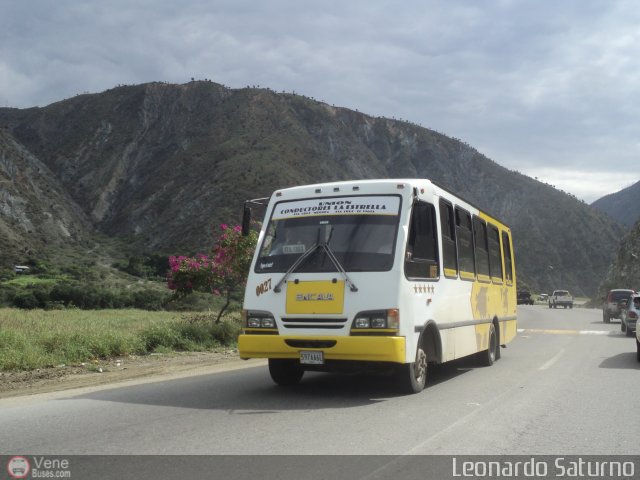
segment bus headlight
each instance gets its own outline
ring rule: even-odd
[[[258,328],[275,329],[276,327],[275,319],[271,313],[263,311],[252,311],[242,310],[242,316],[243,322],[246,328]]]
[[[261,325],[260,318],[249,318],[247,321],[246,326],[252,328],[259,328]]]
[[[357,317],[354,322],[354,328],[370,328],[370,319],[367,317]]]
[[[387,322],[385,317],[372,317],[371,320],[371,328],[387,328]]]
[[[390,329],[399,330],[399,313],[397,309],[390,309],[386,310],[366,311],[357,314],[351,327],[355,330],[360,329]]]

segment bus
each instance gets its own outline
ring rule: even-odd
[[[424,389],[429,366],[473,355],[479,364],[490,366],[500,357],[501,349],[515,337],[517,329],[517,309],[515,267],[511,230],[502,222],[428,179],[386,179],[337,182],[294,187],[275,191],[269,199],[247,281],[242,313],[244,329],[237,340],[240,358],[268,358],[269,373],[276,384],[288,386],[298,384],[306,371],[364,371],[388,375],[405,393],[418,393]],[[242,229],[247,233],[252,211],[246,202]]]

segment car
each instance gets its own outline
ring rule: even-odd
[[[636,340],[637,356],[637,361],[640,362],[640,329],[636,327],[635,336]]]
[[[548,300],[548,294],[544,293],[541,293],[539,296],[538,300],[544,302]]]
[[[564,308],[573,308],[573,297],[568,290],[554,290],[552,295],[548,299],[548,304],[549,308],[556,308],[560,306]]]
[[[529,291],[525,290],[519,290],[517,293],[517,303],[518,305],[523,304],[533,305],[534,301],[531,297],[531,295]]]
[[[640,329],[636,328],[636,338],[637,356],[637,361],[640,362]]]
[[[632,294],[625,300],[619,301],[620,305],[619,305],[621,312],[620,316],[621,322],[621,331],[628,336],[632,336],[636,330],[636,325],[640,312],[640,294]]]
[[[613,289],[608,291],[607,297],[603,305],[603,323],[610,323],[611,318],[620,319],[621,312],[618,304],[621,300],[628,299],[630,295],[636,293],[631,289]]]

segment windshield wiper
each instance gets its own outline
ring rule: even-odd
[[[352,292],[358,291],[358,289],[348,276],[346,271],[328,245],[328,242],[331,238],[333,231],[332,227],[327,233],[327,229],[320,229],[318,233],[318,241],[309,249],[302,254],[291,266],[280,280],[274,287],[274,292],[279,293],[281,290],[282,285],[288,278],[299,266],[303,261],[319,248],[323,249],[330,260],[341,275]],[[320,240],[321,236],[324,240]]]
[[[352,292],[358,291],[358,289],[355,285],[351,280],[347,274],[346,271],[339,261],[330,248],[327,243],[322,243],[317,247],[323,248],[329,258],[332,262],[335,267],[340,273]]]
[[[274,287],[274,292],[279,293],[281,289],[282,284],[286,281],[290,274],[294,272],[297,267],[316,250],[319,246],[318,244],[314,244],[311,248],[306,251],[294,262],[281,279]]]

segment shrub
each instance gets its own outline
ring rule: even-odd
[[[177,331],[168,324],[159,324],[150,326],[141,333],[142,340],[146,351],[151,352],[155,351],[159,347],[163,347],[167,349],[182,349],[176,347],[181,347],[183,343]]]
[[[137,291],[133,295],[133,307],[141,309],[155,311],[162,310],[171,296],[162,292],[151,290]]]
[[[13,303],[17,308],[24,309],[30,309],[43,308],[44,306],[38,300],[34,294],[30,290],[25,292],[21,292],[16,294],[13,299]]]
[[[221,344],[226,346],[231,345],[236,343],[239,335],[241,331],[241,326],[239,322],[231,321],[225,321],[220,323],[219,323],[212,326],[212,334]]]
[[[211,313],[203,313],[201,314],[193,314],[183,317],[182,320],[186,325],[196,325],[201,327],[202,337],[206,334],[216,341],[218,344],[228,346],[236,343],[241,330],[241,321],[234,319],[230,319],[218,323],[214,323],[215,315]]]
[[[240,329],[239,323],[232,321],[226,321],[211,325],[211,317],[206,315],[200,315],[192,317],[187,317],[178,322],[153,325],[144,330],[141,334],[146,351],[157,351],[161,349],[167,349],[181,351],[192,351],[205,350],[221,346],[235,345]]]
[[[151,290],[140,291],[132,293],[128,291],[120,290],[106,289],[94,286],[86,286],[77,284],[65,283],[61,283],[52,288],[47,301],[56,304],[61,304],[67,306],[76,306],[83,309],[103,309],[135,307],[139,309],[156,311],[163,309],[164,305],[170,296],[162,292]]]
[[[2,285],[0,288],[0,306],[6,307],[9,306],[14,306],[14,300],[17,290],[15,287],[7,285]]]
[[[168,268],[168,257],[164,255],[152,254],[130,256],[126,265],[122,262],[118,263],[116,267],[132,275],[145,278],[164,278]]]
[[[0,282],[10,280],[16,277],[16,274],[14,270],[6,268],[0,268]]]
[[[29,258],[26,263],[30,268],[30,274],[45,274],[49,271],[47,264],[40,260]]]
[[[170,272],[166,275],[169,289],[174,290],[178,296],[183,296],[196,291],[203,291],[224,297],[225,302],[220,309],[213,323],[219,323],[224,313],[229,306],[236,293],[246,285],[247,277],[253,254],[257,241],[257,234],[254,230],[247,236],[242,235],[240,226],[231,227],[223,223],[220,227],[222,232],[217,238],[213,247],[211,257],[200,253],[194,257],[176,256],[169,257]]]

